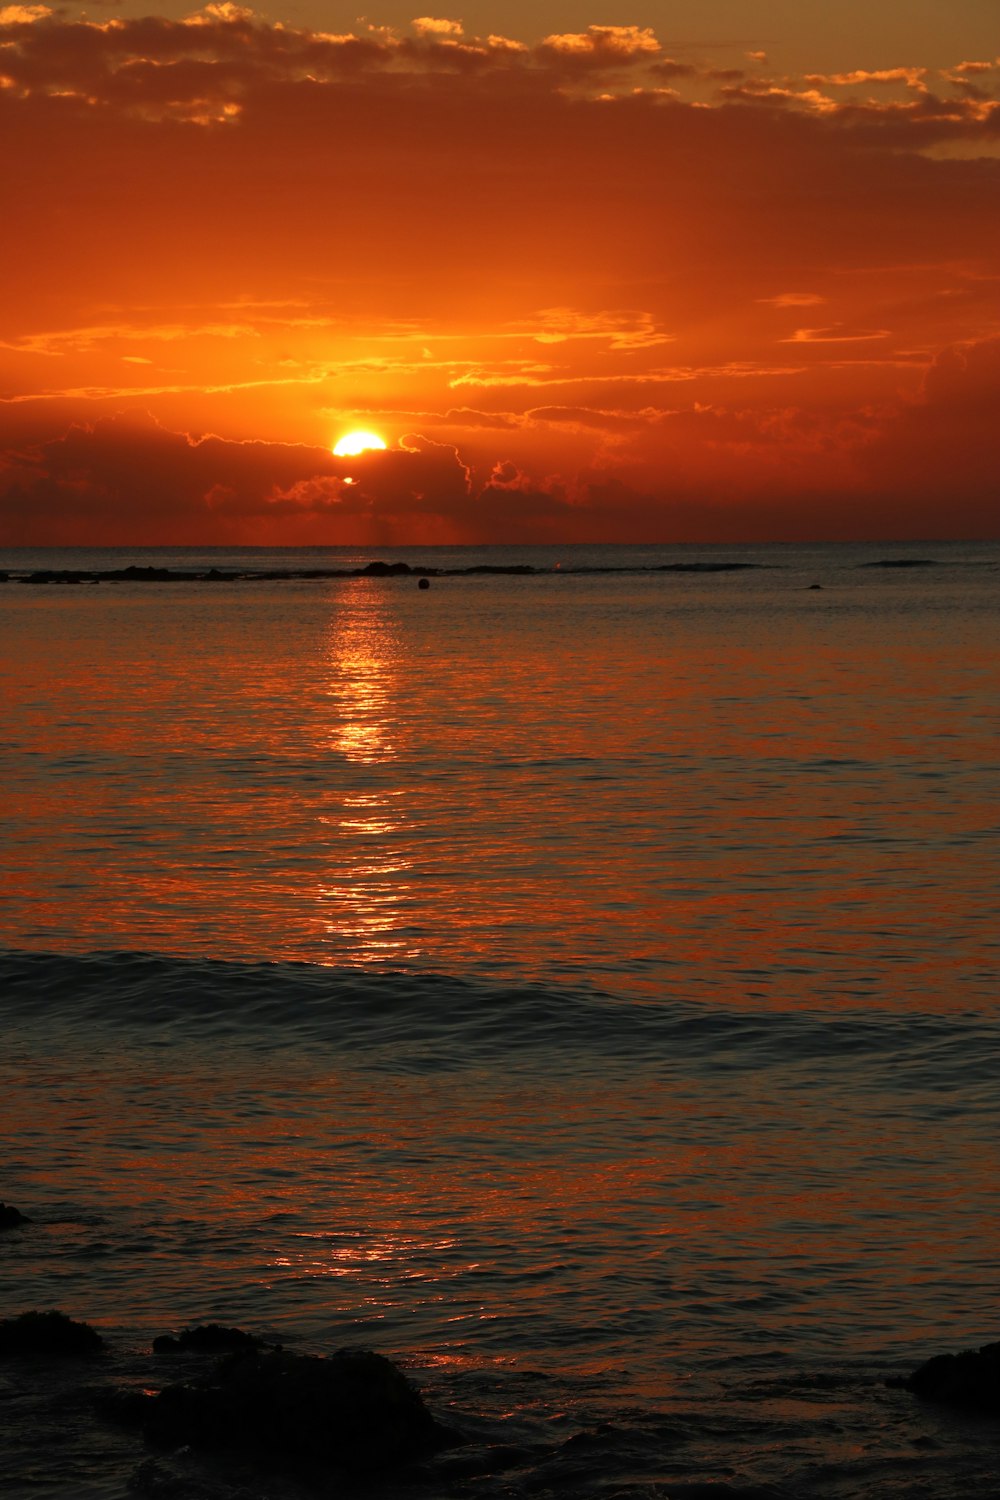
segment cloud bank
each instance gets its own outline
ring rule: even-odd
[[[558,540],[994,534],[1000,315],[1000,64],[967,57],[791,77],[773,73],[764,54],[677,58],[650,28],[601,25],[529,40],[468,34],[460,21],[425,15],[400,32],[375,26],[335,35],[268,22],[225,2],[186,17],[69,21],[42,4],[0,10],[0,128],[20,145],[0,162],[10,221],[0,249],[7,304],[0,325],[0,524],[5,542]],[[381,431],[390,447],[345,466],[328,450],[353,425]]]

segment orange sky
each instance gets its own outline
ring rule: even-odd
[[[0,365],[0,541],[7,543],[339,543],[995,536],[1000,533],[1000,58],[922,29],[918,45],[857,32],[857,66],[844,66],[845,41],[817,33],[815,64],[776,36],[672,43],[644,21],[552,30],[498,11],[494,26],[433,17],[391,27],[355,21],[322,33],[293,13],[283,22],[225,4],[171,17],[26,5],[0,7],[0,120],[5,217]],[[357,426],[382,434],[386,452],[336,460],[331,444]]]

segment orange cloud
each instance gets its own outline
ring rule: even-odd
[[[628,25],[590,25],[585,33],[570,33],[549,35],[540,46],[539,53],[544,58],[585,68],[615,66],[651,60],[660,56],[661,48],[651,29]]]
[[[71,21],[37,6],[6,7],[1,58],[0,129],[19,146],[0,160],[7,223],[0,254],[6,300],[0,324],[0,488],[5,539],[336,540],[366,536],[532,538],[565,526],[567,536],[693,534],[700,513],[710,534],[840,533],[845,525],[929,527],[927,474],[958,474],[939,523],[958,530],[984,526],[986,427],[971,411],[988,381],[1000,296],[993,246],[1000,231],[1000,72],[985,63],[780,75],[758,54],[752,72],[671,58],[648,28],[600,25],[531,42],[469,35],[457,20],[421,16],[405,34],[381,28],[337,35],[269,24],[239,5],[213,4],[183,22],[160,16]],[[384,433],[388,451],[344,471],[328,452],[335,430],[358,420]],[[919,472],[905,447],[920,412]],[[138,402],[154,420],[128,416]]]
[[[427,17],[415,18],[412,24],[415,30],[421,34],[435,36],[462,37],[464,29],[461,22],[447,19]]]

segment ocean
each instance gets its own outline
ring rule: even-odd
[[[307,1354],[360,1345],[390,1355],[468,1443],[373,1491],[441,1500],[579,1496],[647,1500],[772,1496],[943,1500],[1000,1494],[997,1423],[936,1407],[886,1383],[933,1355],[998,1338],[1000,1087],[997,743],[1000,545],[929,542],[815,546],[88,550],[0,553],[4,712],[0,751],[4,805],[0,1196],[33,1222],[0,1235],[0,1317],[52,1306],[101,1330],[119,1380],[149,1383],[152,1338],[197,1323],[233,1324]],[[0,1467],[8,1494],[113,1499],[135,1491],[223,1500],[281,1500],[307,1493],[294,1478],[162,1454],[152,1480],[141,1440],[93,1415],[95,1372],[0,1362]]]

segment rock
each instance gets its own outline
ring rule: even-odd
[[[1000,1415],[1000,1342],[994,1342],[973,1350],[938,1355],[925,1362],[908,1377],[892,1383],[911,1391],[922,1398],[941,1402],[968,1410]]]
[[[61,1312],[33,1310],[0,1322],[0,1357],[50,1356],[87,1357],[101,1352],[105,1346],[102,1336],[86,1323],[73,1321]]]
[[[143,1423],[146,1437],[154,1443],[264,1451],[290,1464],[321,1461],[354,1472],[372,1471],[425,1456],[452,1445],[456,1438],[433,1419],[416,1390],[387,1358],[368,1351],[342,1350],[324,1358],[274,1351],[234,1354],[220,1361],[205,1378],[170,1385],[148,1401]]]
[[[208,1324],[185,1329],[177,1336],[164,1335],[154,1339],[152,1347],[155,1353],[176,1352],[190,1352],[212,1354],[239,1352],[249,1352],[262,1347],[262,1340],[237,1328],[227,1328],[217,1324]]]
[[[0,1201],[0,1230],[4,1230],[19,1227],[33,1222],[15,1207]]]
[[[404,562],[398,562],[390,564],[383,561],[371,561],[364,569],[355,570],[359,576],[376,576],[380,577],[409,575],[412,571],[410,565]]]
[[[173,581],[180,576],[165,567],[143,566],[133,564],[121,569],[102,575],[110,579],[117,579],[129,581],[154,582],[162,582]]]

